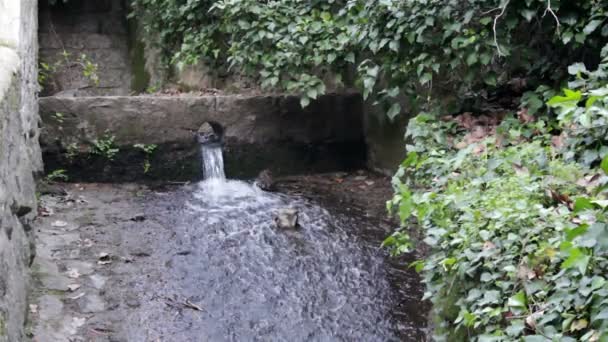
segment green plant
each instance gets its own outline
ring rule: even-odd
[[[59,112],[55,112],[52,116],[55,120],[56,121],[61,124],[62,123],[64,122],[65,115],[63,113]]]
[[[69,178],[65,169],[56,169],[45,176],[45,181],[50,183],[58,181],[63,181],[65,182],[69,180]]]
[[[132,146],[135,147],[133,148],[139,149],[144,152],[145,156],[144,162],[143,165],[144,174],[148,173],[151,167],[150,158],[152,154],[153,154],[157,147],[157,145],[153,144],[136,144]]]
[[[90,81],[93,85],[98,86],[99,84],[98,65],[91,60],[86,54],[82,54],[77,58],[72,58],[72,54],[67,51],[64,48],[58,55],[54,63],[39,61],[38,83],[44,89],[53,78],[55,75],[72,66],[78,66],[82,71],[82,75]]]
[[[559,142],[564,151],[566,158],[570,159],[574,158],[585,165],[598,165],[603,158],[608,154],[608,107],[608,44],[602,50],[601,55],[602,61],[596,70],[588,71],[584,64],[578,63],[571,66],[568,71],[574,78],[564,90],[564,94],[553,97],[547,104],[556,111],[562,132]]]
[[[398,254],[410,249],[407,228],[412,222],[418,225],[431,252],[425,260],[412,264],[423,273],[427,291],[424,297],[433,300],[437,339],[460,335],[472,340],[485,341],[521,340],[528,341],[603,341],[608,339],[608,284],[605,276],[608,271],[608,157],[597,158],[605,141],[604,126],[586,123],[604,119],[608,107],[605,101],[608,94],[597,90],[606,88],[605,64],[601,64],[596,71],[583,74],[581,65],[574,65],[569,71],[577,78],[569,85],[581,90],[566,90],[564,96],[554,96],[546,103],[557,111],[557,124],[548,116],[506,118],[495,127],[485,127],[485,135],[471,134],[467,116],[441,120],[423,113],[409,122],[408,136],[413,141],[408,147],[408,156],[393,179],[396,196],[387,204],[390,211],[398,213],[404,228],[385,240],[385,245]],[[528,105],[534,102],[530,93],[522,100]],[[552,93],[540,88],[543,98]]]
[[[221,68],[255,77],[265,88],[276,88],[299,94],[304,106],[325,92],[328,84],[358,85],[365,97],[374,95],[392,118],[411,104],[433,104],[428,108],[439,108],[443,101],[435,101],[434,94],[453,93],[461,97],[479,97],[491,90],[506,86],[516,77],[522,77],[528,85],[561,80],[566,65],[584,58],[596,64],[598,55],[595,48],[607,41],[608,25],[605,21],[608,4],[602,1],[580,1],[574,2],[535,0],[524,1],[470,0],[445,1],[353,0],[318,1],[285,0],[262,2],[255,0],[197,0],[182,2],[163,0],[135,0],[133,15],[137,16],[148,34],[158,39],[158,45],[164,53],[165,61],[178,66],[203,62]],[[401,93],[408,95],[409,102],[399,101]]]
[[[66,150],[66,154],[67,158],[71,161],[73,161],[76,156],[77,156],[80,150],[80,149],[77,143],[71,143],[67,146]]]
[[[111,161],[113,160],[116,155],[120,150],[115,144],[115,136],[111,135],[106,132],[104,136],[99,139],[95,139],[93,142],[93,147],[91,151],[92,154],[101,156]]]

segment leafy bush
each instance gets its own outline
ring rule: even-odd
[[[603,171],[578,163],[555,149],[557,139],[566,151],[575,151],[584,160],[594,162],[587,155],[603,145],[606,136],[596,131],[605,127],[586,123],[606,119],[606,94],[601,92],[607,85],[604,64],[595,72],[583,72],[579,64],[569,69],[578,79],[570,84],[581,90],[567,90],[566,95],[553,97],[547,104],[557,109],[561,128],[568,139],[550,135],[552,125],[542,120],[523,122],[508,118],[475,143],[460,144],[470,138],[470,134],[453,121],[441,121],[424,114],[413,119],[407,131],[414,143],[408,147],[409,153],[394,180],[396,194],[388,207],[398,212],[405,228],[413,215],[431,249],[429,257],[415,266],[423,273],[427,291],[425,296],[434,302],[437,340],[453,339],[458,333],[473,340],[486,341],[524,340],[529,341],[608,341],[608,229],[606,217],[608,202],[608,157],[601,164]],[[398,251],[408,250],[409,243],[404,230],[387,239],[384,243]]]
[[[576,79],[569,83],[569,89],[564,89],[564,95],[555,97],[547,103],[557,111],[561,127],[563,132],[560,138],[564,141],[566,158],[575,158],[585,165],[597,165],[608,153],[608,44],[601,52],[602,62],[596,71],[588,71],[584,64],[578,63],[569,68],[570,73]]]
[[[391,118],[398,114],[403,104],[396,101],[399,94],[406,93],[413,99],[429,100],[432,90],[444,90],[464,96],[474,96],[484,93],[482,88],[505,85],[516,76],[525,77],[530,84],[543,80],[559,81],[565,76],[559,72],[571,62],[587,59],[591,64],[597,64],[597,53],[594,48],[607,40],[608,25],[605,21],[608,3],[600,1],[578,1],[574,2],[535,0],[522,1],[466,0],[449,1],[437,0],[341,0],[319,1],[287,0],[262,1],[252,0],[201,0],[183,1],[161,0],[134,0],[134,13],[150,36],[157,36],[167,62],[193,64],[200,61],[258,77],[262,85],[302,94],[304,105],[325,92],[327,84],[356,83],[365,95],[377,94]]]

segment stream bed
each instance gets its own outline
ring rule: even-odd
[[[42,204],[47,213],[37,222],[38,240],[36,307],[32,315],[32,335],[35,341],[421,341],[425,337],[426,307],[420,300],[422,292],[418,277],[405,266],[407,261],[390,259],[379,246],[387,228],[380,228],[376,219],[356,212],[348,214],[322,207],[319,203],[297,195],[265,192],[247,182],[211,179],[199,183],[156,189],[138,185],[69,185],[67,196],[43,196]],[[279,229],[274,222],[275,213],[282,208],[297,209],[300,227],[293,230]]]

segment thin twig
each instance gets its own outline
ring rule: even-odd
[[[556,22],[558,31],[559,33],[560,25],[559,19],[551,7],[551,0],[547,0],[548,4],[543,15],[543,19],[546,15],[548,11],[551,15],[552,15]]]
[[[486,15],[495,11],[501,10],[501,7],[496,7],[498,8],[494,8],[487,11],[482,12],[481,15]]]
[[[507,0],[503,7],[502,6],[501,11],[494,19],[493,28],[494,38],[494,42],[498,52],[499,56],[503,56],[504,55],[502,52],[498,43],[497,36],[496,28],[499,17],[500,19],[504,14],[505,12],[510,0]]]

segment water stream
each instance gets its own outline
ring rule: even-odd
[[[173,237],[159,245],[161,254],[170,255],[157,284],[139,282],[141,292],[147,298],[138,314],[131,318],[130,341],[416,341],[422,340],[424,319],[416,319],[417,307],[404,309],[410,302],[402,294],[407,291],[408,281],[400,278],[401,285],[391,282],[385,255],[376,242],[366,241],[357,235],[357,230],[365,223],[361,218],[330,214],[327,210],[312,202],[291,196],[264,192],[250,183],[224,179],[221,148],[203,148],[205,181],[151,200],[147,216],[174,231]],[[274,218],[278,209],[290,207],[298,210],[300,227],[296,230],[281,230],[274,225]],[[187,310],[179,314],[167,307],[167,298],[185,298],[203,308],[202,312]]]
[[[223,160],[223,155],[222,148],[220,144],[201,144],[201,153],[202,167],[203,175],[205,179],[225,179],[224,165]]]

